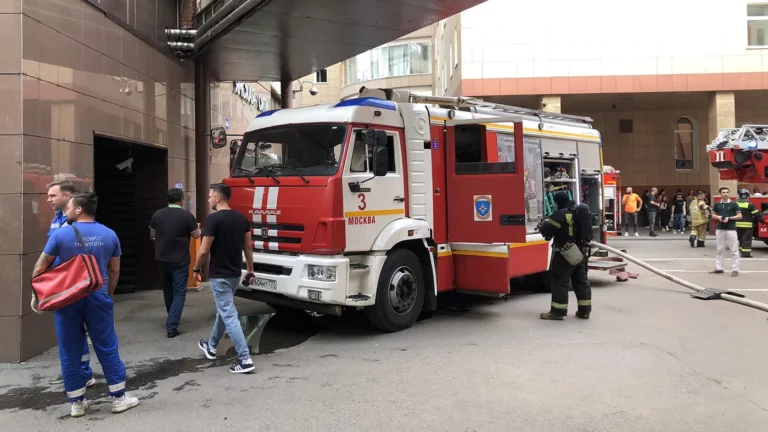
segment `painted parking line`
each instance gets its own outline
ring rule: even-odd
[[[672,269],[658,269],[664,272],[671,273],[710,273],[710,270],[692,270]],[[739,273],[768,273],[768,271],[761,271],[757,270],[753,271],[747,270],[739,270]],[[728,271],[730,270],[726,270],[726,272]]]
[[[709,257],[681,258],[675,257],[677,258],[638,258],[639,260],[644,261],[654,262],[663,261],[711,261],[715,259],[714,257]],[[760,261],[768,261],[768,258],[744,258],[740,260],[741,262]],[[725,261],[730,261],[732,258],[726,258]]]

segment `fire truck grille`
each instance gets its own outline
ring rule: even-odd
[[[254,271],[258,273],[275,275],[279,275],[290,276],[292,272],[292,268],[283,266],[273,265],[261,263],[254,263]],[[247,271],[247,264],[243,262],[242,269]]]
[[[275,249],[269,245],[277,245],[278,249],[282,245],[295,248],[301,244],[304,230],[304,225],[271,223],[251,223],[252,236],[251,237],[254,244],[254,250],[262,250]]]
[[[251,223],[250,225],[252,230],[260,230],[265,229],[272,230],[283,231],[304,232],[304,225],[281,224],[259,223]]]

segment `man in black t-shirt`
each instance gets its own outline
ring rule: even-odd
[[[152,217],[150,223],[150,236],[154,242],[155,252],[155,258],[158,263],[166,308],[168,316],[166,323],[167,338],[172,338],[179,335],[178,327],[183,311],[186,295],[190,261],[189,245],[190,237],[200,238],[200,231],[193,215],[182,207],[184,198],[182,189],[174,188],[167,191],[168,207],[158,210]]]
[[[229,334],[238,355],[238,362],[229,368],[232,373],[249,373],[255,370],[248,345],[243,333],[234,301],[234,295],[240,281],[243,253],[247,263],[247,280],[253,279],[253,255],[250,222],[244,215],[231,209],[229,202],[231,195],[231,188],[226,185],[214,185],[209,194],[209,203],[215,212],[208,216],[204,225],[202,242],[194,269],[196,279],[201,280],[201,267],[210,253],[210,271],[211,287],[217,310],[215,322],[209,340],[199,340],[198,346],[209,360],[216,360],[217,347],[225,332]]]
[[[671,221],[673,231],[677,234],[684,234],[686,216],[687,212],[687,204],[685,199],[681,190],[678,189],[675,196],[672,201],[673,211],[673,217]]]

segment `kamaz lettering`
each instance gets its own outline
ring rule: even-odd
[[[273,215],[277,216],[281,215],[281,210],[275,210],[255,209],[251,209],[253,210],[249,210],[249,214],[256,215]]]

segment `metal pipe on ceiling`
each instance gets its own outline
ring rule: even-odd
[[[270,0],[246,0],[230,14],[214,26],[205,34],[195,41],[195,47],[199,54],[207,43],[224,32],[223,31],[237,21],[244,17],[248,14],[253,12],[260,6],[262,6],[270,2]]]
[[[221,16],[226,17],[236,9],[240,5],[245,1],[243,0],[229,0],[222,8],[217,11],[214,16]],[[197,34],[202,34],[209,30],[218,21],[212,18],[202,23],[197,30]]]

